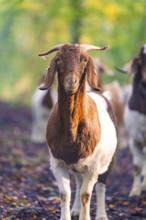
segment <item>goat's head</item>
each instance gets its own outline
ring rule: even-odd
[[[113,74],[113,70],[108,67],[103,61],[103,59],[102,61],[99,57],[95,57],[94,60],[94,62],[97,73],[101,74],[104,73],[109,76],[112,76]]]
[[[136,74],[140,74],[141,76],[141,83],[146,86],[146,45],[145,43],[143,47],[141,47],[139,54],[131,61],[122,68],[116,68],[120,71],[124,73],[133,74],[131,73]]]
[[[97,78],[95,73],[93,60],[91,58],[87,52],[87,50],[103,50],[109,48],[107,47],[100,48],[92,45],[74,44],[64,44],[62,45],[58,45],[53,48],[45,53],[42,53],[38,55],[40,56],[44,56],[49,54],[55,51],[58,51],[54,58],[52,60],[49,68],[48,69],[44,83],[44,85],[40,89],[44,90],[49,88],[52,85],[56,71],[58,74],[58,78],[59,84],[63,87],[67,94],[67,95],[71,95],[76,93],[84,78],[86,74],[89,85],[93,88],[98,89],[98,85]]]

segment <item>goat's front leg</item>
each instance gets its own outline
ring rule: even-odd
[[[81,188],[80,194],[81,200],[81,209],[80,213],[79,220],[90,220],[90,205],[91,197],[93,189],[94,186],[97,180],[97,175],[98,177],[97,173],[96,175],[92,173],[88,172],[86,172],[83,177],[83,182]]]
[[[96,187],[97,203],[96,218],[96,220],[108,220],[107,213],[106,215],[105,202],[105,197],[106,185],[100,182],[98,183],[97,183]]]
[[[133,140],[130,140],[129,144],[131,152],[132,152],[133,160],[134,170],[133,179],[133,183],[132,188],[130,192],[129,196],[140,196],[141,192],[141,174],[143,162],[143,156],[142,152],[137,145]]]
[[[61,199],[61,216],[60,220],[71,220],[70,207],[71,190],[70,187],[69,172],[67,168],[64,166],[62,166],[59,164],[52,169],[54,175],[56,179],[59,190],[60,195]]]
[[[130,197],[135,196],[140,196],[141,192],[141,168],[136,165],[134,165],[134,169],[133,180],[132,188],[129,195]]]
[[[112,169],[114,161],[114,157],[113,157],[110,163],[106,172],[100,175],[99,175],[98,179],[98,183],[96,185],[96,191],[97,203],[96,216],[96,220],[108,220],[108,219],[105,206],[105,197],[106,187],[107,181]]]
[[[71,216],[79,216],[81,207],[80,192],[81,187],[82,183],[82,175],[78,173],[74,173],[76,182],[76,189],[75,198],[71,212]]]
[[[142,182],[141,186],[142,190],[142,191],[146,191],[146,146],[144,146],[143,149],[143,153],[144,157],[143,155],[143,161],[142,174],[143,179]]]

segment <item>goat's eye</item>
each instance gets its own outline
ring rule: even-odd
[[[82,59],[81,57],[81,62],[87,62],[87,58],[83,57]]]

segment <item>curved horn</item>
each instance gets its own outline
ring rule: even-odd
[[[49,54],[55,51],[57,51],[61,49],[65,44],[60,44],[58,45],[57,45],[46,52],[38,54],[38,56],[44,56]]]
[[[135,60],[136,62],[137,64],[137,59],[134,59],[134,60],[129,62],[121,68],[116,67],[117,70],[123,73],[127,74],[128,73],[129,74],[133,72],[132,67]]]
[[[116,67],[115,66],[116,70],[117,70],[122,73],[127,74],[127,71],[123,70],[122,68]]]
[[[80,44],[80,46],[84,48],[84,49],[88,51],[89,50],[105,50],[110,48],[110,46],[109,45],[102,47],[98,47],[93,45],[87,44]]]

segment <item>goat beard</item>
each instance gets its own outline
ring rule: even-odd
[[[69,97],[75,95],[77,91],[71,90],[65,90],[68,97],[69,95]]]
[[[65,93],[66,91],[67,96],[71,96],[76,94],[78,92],[79,88],[77,87],[75,88],[70,89],[72,88],[65,88]]]

